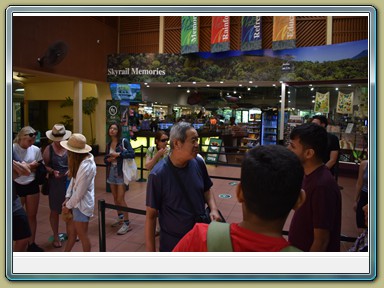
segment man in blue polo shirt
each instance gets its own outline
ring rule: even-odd
[[[178,242],[186,233],[192,229],[197,220],[197,215],[204,215],[205,203],[207,203],[211,210],[210,216],[211,220],[220,220],[219,214],[213,194],[210,189],[213,184],[208,174],[204,161],[200,157],[196,157],[198,153],[198,134],[191,124],[186,122],[180,122],[172,126],[170,133],[170,145],[171,149],[170,156],[158,162],[151,172],[148,178],[146,200],[146,220],[145,224],[146,252],[155,252],[155,226],[157,214],[159,217],[159,222],[161,227],[160,236],[160,252],[170,252]]]

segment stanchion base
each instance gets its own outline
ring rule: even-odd
[[[140,178],[142,179],[139,179],[135,182],[146,182],[147,180],[148,179]]]

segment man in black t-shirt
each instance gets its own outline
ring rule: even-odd
[[[337,177],[337,170],[339,159],[339,155],[340,149],[339,140],[337,136],[333,134],[328,132],[328,139],[327,150],[325,154],[323,155],[322,159],[325,165],[331,172],[333,176]],[[328,121],[326,117],[322,115],[316,115],[312,117],[312,123],[314,123],[323,127],[326,129],[327,125],[328,125]]]

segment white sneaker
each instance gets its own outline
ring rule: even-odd
[[[122,227],[118,230],[117,234],[119,235],[123,235],[132,230],[132,226],[131,228],[130,224],[123,223]]]

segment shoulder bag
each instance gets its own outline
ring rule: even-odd
[[[207,232],[207,252],[233,252],[233,248],[231,239],[230,234],[230,224],[226,223],[213,222],[209,224]],[[303,252],[294,246],[290,245],[278,251],[281,252]]]
[[[124,178],[124,183],[129,186],[129,182],[135,181],[138,179],[137,174],[137,166],[135,160],[136,159],[124,158],[123,161],[123,167],[122,167]],[[122,140],[122,144],[123,150],[128,150],[125,148],[124,141],[124,137]]]

